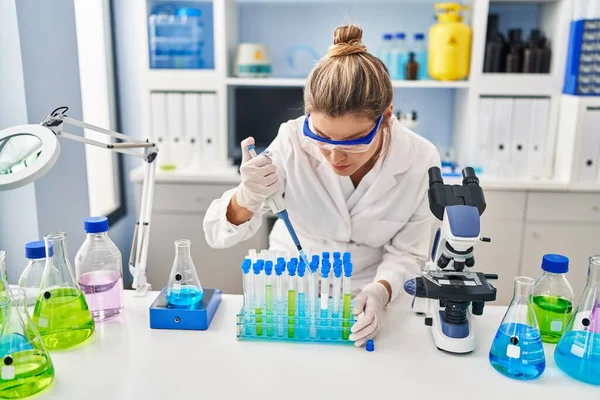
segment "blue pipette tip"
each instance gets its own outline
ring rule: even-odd
[[[341,255],[341,253],[339,252],[333,252],[333,256],[334,260],[336,260],[340,259]]]
[[[373,352],[375,350],[374,341],[371,339],[369,339],[366,343],[366,351],[369,352]]]

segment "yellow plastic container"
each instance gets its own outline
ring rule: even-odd
[[[434,5],[438,22],[431,27],[429,31],[428,54],[428,73],[433,79],[440,80],[460,80],[468,77],[469,73],[472,31],[470,27],[463,23],[463,18],[459,13],[467,8],[457,3],[438,3]]]

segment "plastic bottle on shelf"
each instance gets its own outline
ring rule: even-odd
[[[408,49],[406,45],[406,35],[402,32],[396,33],[396,38],[393,44],[390,60],[391,64],[389,68],[390,75],[392,79],[405,79],[405,65],[408,60]]]
[[[554,358],[557,366],[564,372],[575,379],[595,385],[600,385],[600,256],[593,256],[589,258],[588,280],[579,302],[572,315],[564,334],[555,349]]]
[[[415,60],[419,66],[418,79],[420,80],[424,79],[428,79],[427,70],[427,46],[425,40],[425,35],[422,33],[414,33],[414,43],[412,51],[415,53]]]
[[[377,55],[378,57],[383,63],[391,74],[390,70],[391,68],[392,47],[393,45],[392,38],[392,34],[386,33],[383,36],[383,41]]]
[[[508,377],[521,380],[530,380],[538,377],[545,371],[545,356],[532,302],[532,297],[535,281],[527,277],[521,276],[515,278],[514,293],[512,300],[493,341],[489,356],[490,363],[499,372]]]
[[[561,255],[548,254],[543,256],[541,268],[545,272],[536,282],[533,295],[533,300],[536,317],[540,327],[541,337],[543,342],[552,343],[557,343],[560,339],[570,319],[573,309],[574,294],[571,286],[566,277],[569,262],[568,258]]]
[[[107,217],[92,217],[84,220],[84,230],[87,236],[84,242],[76,254],[75,263],[77,280],[85,296],[89,307],[95,320],[100,321],[112,319],[120,314],[124,305],[124,295],[122,261],[122,255],[118,248],[110,239],[107,233],[109,226]]]

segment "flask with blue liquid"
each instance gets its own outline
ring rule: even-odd
[[[533,306],[532,299],[535,281],[528,277],[515,277],[513,298],[496,334],[490,350],[489,359],[493,367],[502,374],[508,377],[521,380],[529,380],[537,378],[544,372],[546,363],[541,337]]]
[[[170,306],[184,308],[197,306],[202,301],[203,295],[203,290],[191,257],[191,242],[188,240],[176,240],[175,245],[176,253],[172,269],[169,278],[166,294],[166,299]]]
[[[568,375],[575,379],[595,385],[600,385],[600,255],[590,257],[589,261],[588,280],[585,288],[577,306],[574,310],[566,329],[555,350],[554,357],[557,366]]]

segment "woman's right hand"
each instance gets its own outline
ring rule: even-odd
[[[259,210],[267,198],[276,193],[280,184],[276,168],[271,159],[266,155],[262,154],[252,158],[246,147],[255,143],[254,138],[250,137],[241,142],[241,147],[243,156],[240,171],[242,182],[238,187],[235,194],[237,204],[245,208],[253,213]]]

